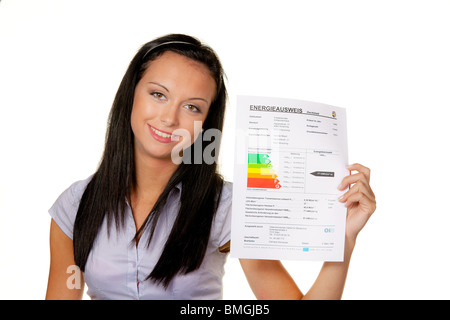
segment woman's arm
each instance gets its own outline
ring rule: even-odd
[[[289,274],[279,260],[274,260],[240,259],[240,263],[243,269],[248,282],[256,298],[262,300],[284,300],[301,299],[305,297]]]
[[[346,204],[347,210],[344,262],[325,262],[315,282],[308,292],[304,296],[288,273],[282,265],[280,261],[270,260],[255,260],[241,259],[240,262],[249,283],[257,299],[340,299],[342,295],[349,265],[350,260],[356,240],[358,234],[375,210],[376,206],[375,196],[370,187],[370,170],[359,164],[355,164],[348,167],[349,171],[356,170],[358,173],[344,178],[338,189],[345,190],[348,186],[350,189],[338,200]]]
[[[84,281],[82,273],[75,266],[72,240],[66,235],[52,219],[50,229],[50,267],[48,283],[46,296],[46,300],[79,300],[82,298],[84,286]]]

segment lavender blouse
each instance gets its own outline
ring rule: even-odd
[[[159,259],[165,243],[169,235],[180,205],[181,183],[171,191],[157,225],[154,236],[149,247],[146,246],[149,234],[148,230],[143,233],[137,246],[132,241],[135,235],[136,230],[131,208],[127,207],[125,227],[119,230],[112,226],[109,238],[107,235],[106,220],[100,230],[88,259],[84,274],[84,279],[88,288],[87,294],[93,299],[222,299],[222,281],[227,254],[219,252],[218,248],[230,241],[232,190],[231,182],[225,182],[219,207],[212,225],[211,234],[206,253],[202,264],[199,269],[185,275],[178,275],[172,280],[167,289],[149,280],[145,280]],[[87,179],[76,182],[61,194],[49,210],[51,217],[61,229],[69,238],[73,239],[73,227],[80,199],[91,177]]]

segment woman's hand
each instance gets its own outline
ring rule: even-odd
[[[354,164],[347,167],[350,171],[358,171],[358,173],[347,176],[343,179],[338,189],[342,191],[349,187],[350,189],[338,200],[343,203],[344,203],[347,208],[346,237],[348,241],[355,242],[358,234],[362,229],[376,208],[376,203],[375,196],[370,186],[370,169],[359,164]]]
[[[315,282],[308,292],[304,296],[303,294],[279,261],[267,260],[253,260],[241,259],[240,261],[245,274],[253,291],[258,299],[340,299],[343,292],[351,255],[358,234],[375,210],[376,206],[375,196],[370,186],[370,169],[358,164],[354,164],[347,167],[351,171],[359,171],[355,174],[351,174],[343,179],[341,184],[338,188],[342,191],[349,187],[350,189],[341,197],[339,201],[346,204],[347,209],[346,242],[345,253],[343,262],[325,262]]]

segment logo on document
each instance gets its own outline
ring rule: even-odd
[[[336,118],[336,113],[334,110],[332,113],[332,117],[335,118]]]

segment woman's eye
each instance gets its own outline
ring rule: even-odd
[[[198,112],[200,111],[196,106],[192,105],[187,105],[184,107],[190,111],[194,112]]]
[[[164,98],[164,94],[163,94],[159,92],[152,92],[151,95],[156,98],[160,100]]]

